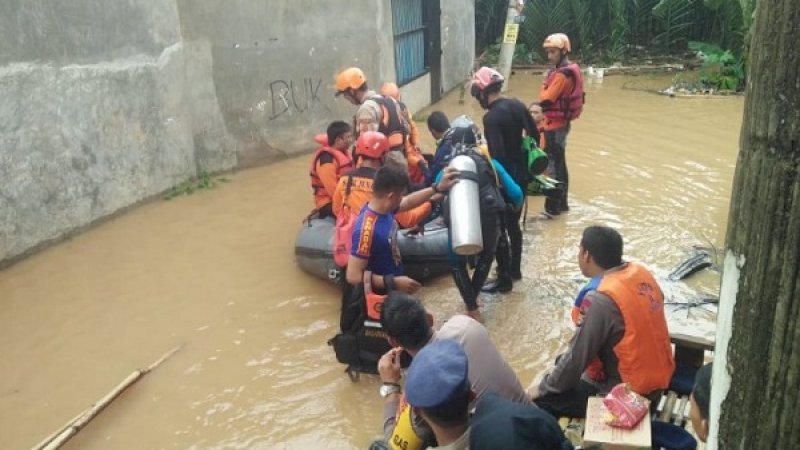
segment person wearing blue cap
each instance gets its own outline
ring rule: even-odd
[[[426,346],[417,353],[409,368],[406,383],[406,399],[413,409],[430,427],[435,435],[438,446],[427,449],[452,450],[464,450],[469,448],[469,405],[475,394],[471,391],[468,376],[468,360],[463,348],[454,340],[440,340]]]
[[[408,294],[394,291],[387,296],[381,308],[381,325],[393,349],[386,353],[378,363],[378,371],[383,384],[380,394],[385,398],[384,409],[384,436],[391,446],[395,440],[404,444],[393,447],[408,450],[421,447],[430,436],[430,430],[426,425],[403,400],[400,383],[401,379],[400,354],[405,351],[414,358],[428,346],[442,340],[454,340],[460,344],[469,361],[468,378],[472,389],[478,399],[485,394],[493,393],[512,401],[530,404],[531,400],[523,388],[515,373],[493,344],[485,327],[477,321],[466,315],[454,315],[436,332],[432,327],[432,318],[418,299]]]

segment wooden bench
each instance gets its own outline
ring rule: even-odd
[[[706,352],[713,353],[715,343],[703,338],[676,333],[672,333],[670,337],[675,349],[676,372],[674,376],[669,389],[664,391],[653,414],[653,420],[662,422],[671,423],[681,428],[685,428],[689,419],[689,411],[690,407],[689,398],[693,384],[693,372],[705,364]],[[558,421],[566,436],[576,447],[582,445],[585,422],[583,418],[560,417]],[[698,450],[702,450],[706,447],[698,440]],[[696,437],[692,429],[688,429],[690,433]]]

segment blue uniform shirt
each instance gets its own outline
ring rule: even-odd
[[[398,227],[393,213],[380,214],[372,210],[367,203],[362,209],[354,225],[352,240],[351,254],[356,257],[368,260],[367,269],[377,275],[402,275],[402,265],[399,251],[397,247],[397,231]]]

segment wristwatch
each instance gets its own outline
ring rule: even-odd
[[[402,392],[400,385],[395,383],[383,383],[380,388],[379,392],[381,396],[385,398],[392,394],[398,394]]]

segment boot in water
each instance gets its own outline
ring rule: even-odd
[[[513,281],[511,277],[507,275],[503,276],[498,276],[498,278],[494,280],[488,281],[481,289],[482,292],[487,293],[498,293],[496,292],[505,293],[510,292],[513,288]]]

